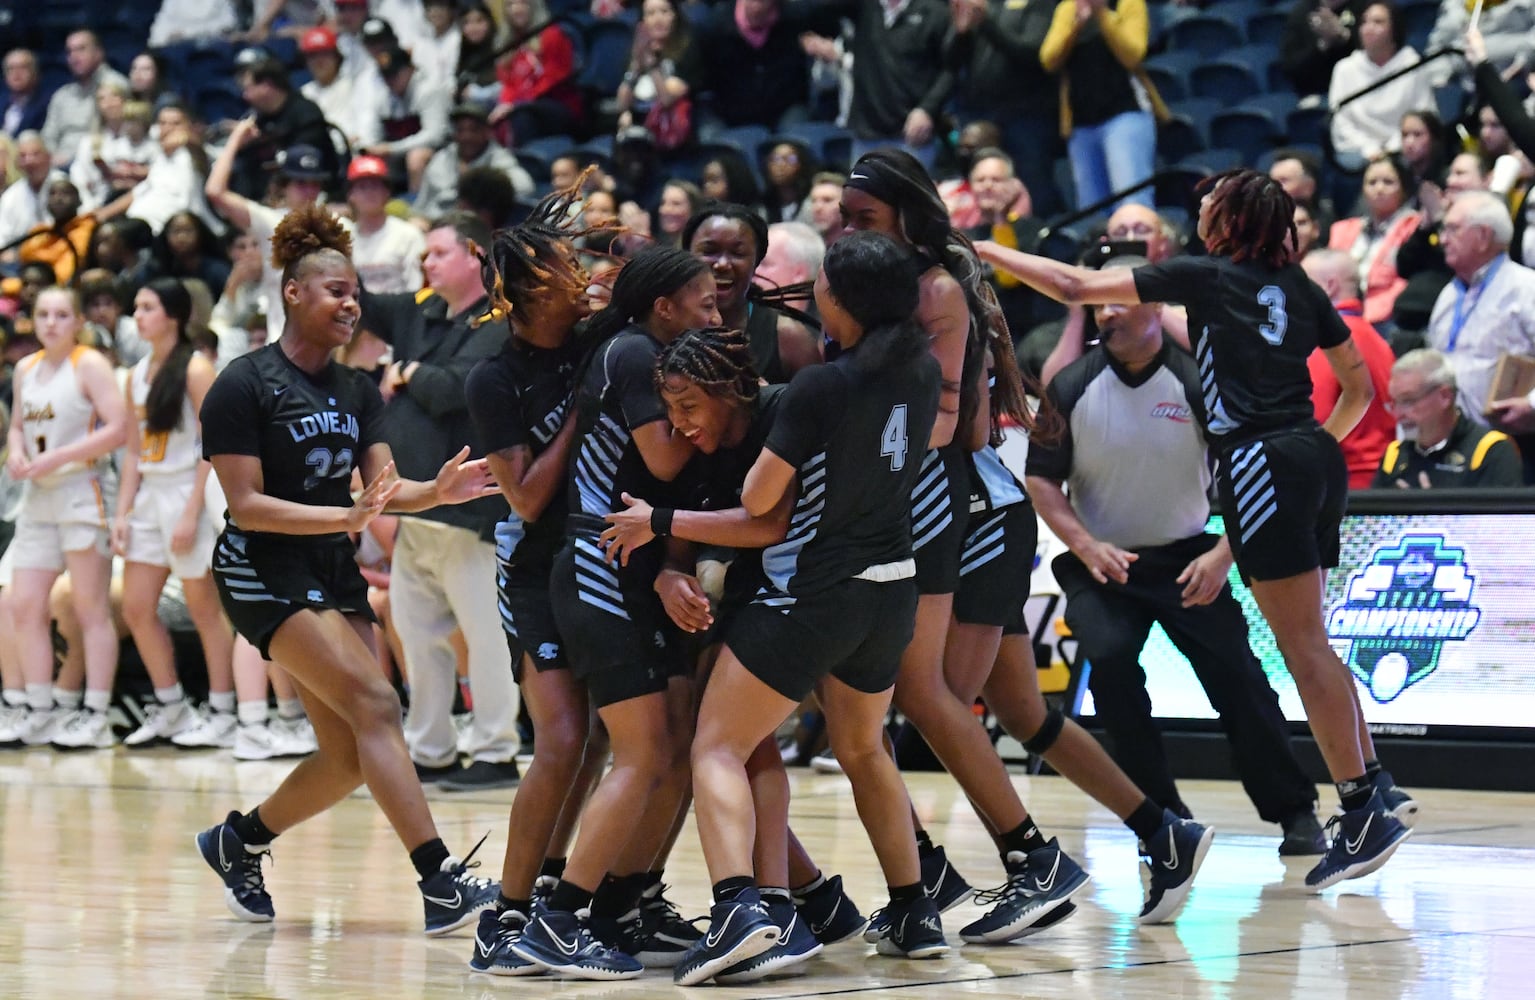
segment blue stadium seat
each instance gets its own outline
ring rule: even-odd
[[[851,134],[846,129],[831,122],[808,121],[794,124],[784,128],[784,134],[788,137],[803,142],[814,150],[818,159],[823,165],[838,162],[828,151],[828,143],[846,140],[850,150]],[[844,150],[843,161],[839,165],[839,169],[846,167]]]
[[[1240,151],[1228,148],[1211,148],[1185,158],[1175,166],[1182,167],[1206,168],[1212,172],[1217,173],[1243,165],[1244,161]]]
[[[1246,39],[1243,25],[1219,14],[1207,11],[1196,16],[1174,24],[1168,32],[1168,48],[1172,51],[1192,51],[1207,56],[1219,56],[1224,52],[1246,44]]]
[[[1309,107],[1298,107],[1287,114],[1285,131],[1290,141],[1296,143],[1305,143],[1319,146],[1323,145],[1328,126],[1329,112],[1325,105],[1319,104]]]
[[[1220,56],[1221,61],[1243,63],[1251,69],[1254,76],[1260,81],[1261,90],[1291,89],[1287,81],[1276,88],[1271,81],[1271,71],[1278,63],[1278,51],[1276,46],[1250,43],[1234,49]]]
[[[205,121],[211,124],[226,120],[235,120],[246,114],[249,109],[242,97],[239,85],[226,77],[222,79],[204,80],[192,96],[192,103]]]
[[[1209,98],[1193,98],[1170,104],[1170,109],[1174,114],[1187,118],[1197,129],[1206,146],[1210,145],[1209,125],[1211,118],[1227,106],[1225,102]]]
[[[1264,153],[1283,141],[1283,130],[1270,112],[1261,108],[1244,105],[1218,113],[1211,121],[1211,142],[1213,147],[1236,149],[1241,155],[1244,163],[1251,165]]]
[[[513,151],[518,162],[534,181],[537,185],[545,185],[549,183],[551,161],[548,157],[523,147]]]
[[[555,135],[542,137],[519,143],[516,152],[519,154],[526,153],[543,159],[546,164],[544,173],[548,174],[548,167],[555,158],[568,152],[576,146],[576,140],[569,136]]]
[[[617,90],[627,69],[630,58],[633,39],[633,27],[622,21],[601,21],[591,26],[585,34],[586,61],[578,81],[582,87],[605,97],[611,97]]]
[[[1324,153],[1320,146],[1301,143],[1297,143],[1270,150],[1258,157],[1254,164],[1254,168],[1266,174],[1281,152],[1288,152],[1293,151],[1308,154],[1313,157],[1319,163],[1324,163]]]
[[[1299,98],[1293,93],[1286,91],[1282,92],[1270,92],[1252,97],[1243,102],[1243,106],[1258,107],[1271,113],[1283,132],[1287,130],[1287,118],[1290,112],[1296,108]]]
[[[1283,36],[1288,11],[1281,8],[1262,10],[1248,18],[1246,28],[1247,37],[1250,43],[1266,45],[1277,48]]]
[[[1439,13],[1439,3],[1435,0],[1412,0],[1399,6],[1399,14],[1401,18],[1408,44],[1414,47],[1419,53],[1423,54],[1433,27]]]
[[[1468,110],[1468,95],[1462,87],[1454,83],[1435,88],[1436,109],[1442,122],[1449,123],[1459,121]]]
[[[1197,203],[1198,197],[1195,192],[1195,186],[1206,177],[1211,176],[1213,171],[1206,167],[1190,165],[1186,162],[1167,167],[1158,171],[1154,194],[1154,203],[1159,210],[1176,208],[1186,212]]]
[[[1197,98],[1213,98],[1229,104],[1244,100],[1265,91],[1264,82],[1248,64],[1236,60],[1213,59],[1194,68],[1190,76],[1191,96]]]
[[[1171,119],[1161,124],[1158,133],[1158,152],[1165,162],[1175,162],[1204,149],[1208,143],[1203,131],[1188,117],[1181,115],[1175,115]]]
[[[1202,62],[1202,58],[1198,53],[1169,51],[1152,56],[1145,60],[1143,66],[1162,92],[1163,99],[1168,102],[1180,101],[1192,96],[1191,92],[1190,77],[1192,70]],[[1176,80],[1177,92],[1172,94],[1160,87],[1164,79]]]

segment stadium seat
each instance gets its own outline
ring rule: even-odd
[[[1180,101],[1192,96],[1190,78],[1193,69],[1203,61],[1203,57],[1196,53],[1168,51],[1147,58],[1143,65],[1148,74],[1157,85],[1164,100],[1168,102]],[[1169,92],[1160,86],[1164,80],[1175,80],[1176,92]]]
[[[1221,112],[1212,118],[1210,129],[1212,147],[1236,149],[1240,154],[1244,163],[1253,164],[1257,158],[1283,141],[1283,132],[1272,114],[1262,108],[1244,105]]]
[[[1154,188],[1154,203],[1158,209],[1176,208],[1187,212],[1198,202],[1194,187],[1213,172],[1207,168],[1183,164],[1179,164],[1158,170],[1156,184]]]
[[[1330,115],[1325,105],[1318,104],[1310,107],[1299,107],[1288,113],[1286,120],[1285,131],[1290,141],[1297,143],[1305,143],[1319,146],[1323,145]]]
[[[1246,26],[1247,37],[1250,43],[1266,45],[1277,49],[1283,35],[1288,12],[1284,9],[1267,9],[1249,17]]]
[[[1399,10],[1408,43],[1421,54],[1426,54],[1425,49],[1434,24],[1439,14],[1439,3],[1435,0],[1412,0],[1400,6]]]
[[[822,165],[836,163],[839,170],[846,167],[846,150],[840,162],[828,152],[828,144],[843,140],[848,141],[850,150],[851,134],[844,128],[831,122],[808,121],[794,124],[783,129],[786,137],[803,142],[814,150]]]
[[[524,147],[515,150],[514,154],[518,162],[528,173],[537,185],[545,185],[549,182],[551,162],[549,158],[539,153],[531,151]]]
[[[1210,148],[1183,159],[1175,166],[1184,167],[1205,168],[1212,172],[1217,173],[1243,165],[1244,161],[1240,151],[1229,148]]]
[[[1188,51],[1207,56],[1220,56],[1223,52],[1246,44],[1246,39],[1243,26],[1235,21],[1221,15],[1206,11],[1196,16],[1173,24],[1168,33],[1168,50],[1173,51]]]
[[[628,67],[633,41],[633,27],[622,21],[600,21],[591,26],[584,35],[586,55],[585,63],[579,78],[580,85],[585,89],[604,98],[611,98],[616,92]]]
[[[1166,162],[1175,162],[1193,153],[1203,150],[1208,144],[1204,132],[1186,116],[1176,115],[1160,125],[1158,133],[1158,153]]]
[[[544,172],[547,177],[549,166],[555,158],[568,152],[576,147],[576,140],[570,136],[556,135],[542,137],[519,143],[516,150],[518,154],[526,153],[544,160],[546,165]]]
[[[1251,66],[1243,62],[1225,59],[1216,59],[1205,62],[1193,69],[1190,76],[1191,96],[1197,98],[1213,98],[1229,105],[1256,95],[1265,90],[1265,82],[1256,74]]]
[[[1185,117],[1193,123],[1206,146],[1210,145],[1209,124],[1212,117],[1227,106],[1226,102],[1210,98],[1192,98],[1187,100],[1170,104],[1170,109],[1173,114]]]

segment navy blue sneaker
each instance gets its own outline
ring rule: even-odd
[[[748,901],[736,900],[716,904],[711,908],[709,930],[691,946],[673,971],[674,983],[683,986],[700,985],[715,977],[720,972],[770,949],[779,939],[780,929],[770,918],[760,899]]]
[[[590,911],[583,910],[578,913],[547,911],[535,914],[511,947],[515,954],[550,971],[584,979],[606,981],[632,979],[644,973],[643,965],[632,956],[603,944],[594,937],[586,923]]]
[[[715,976],[715,981],[723,986],[753,982],[771,976],[791,974],[823,949],[823,945],[815,938],[803,917],[789,901],[779,899],[766,903],[769,916],[780,929],[779,939],[772,947],[756,956],[725,969]]]
[[[915,902],[904,906],[891,902],[883,911],[888,917],[888,932],[876,943],[879,954],[912,959],[928,959],[942,957],[949,949],[943,934],[938,909],[934,900],[925,896]]]
[[[1419,805],[1408,792],[1397,786],[1390,772],[1382,770],[1376,776],[1372,785],[1379,794],[1386,811],[1401,823],[1406,828],[1410,829],[1414,827],[1419,811]]]
[[[831,945],[853,937],[865,928],[868,922],[842,888],[841,876],[826,878],[816,889],[792,899],[807,928],[821,945]]]
[[[678,964],[691,946],[704,935],[694,921],[702,921],[702,917],[691,921],[682,917],[677,907],[665,897],[666,885],[658,882],[643,891],[638,906],[638,937],[636,950],[630,951],[648,968],[672,968]]]
[[[1020,939],[1038,931],[1041,923],[1070,901],[1071,897],[1088,884],[1089,876],[1060,847],[1054,838],[1046,846],[1028,853],[1010,852],[1005,862],[1009,880],[998,888],[977,893],[973,900],[982,905],[995,904],[990,911],[961,930],[960,936],[966,943],[998,943]]]
[[[943,847],[939,846],[919,857],[921,875],[925,893],[934,903],[939,913],[946,912],[974,896],[975,890],[953,867],[948,861]],[[889,933],[890,919],[886,908],[880,908],[872,914],[863,932],[863,939],[869,943],[877,943]]]
[[[515,976],[540,975],[546,972],[543,968],[515,954],[511,947],[520,937],[528,918],[524,913],[509,909],[498,914],[490,910],[480,911],[475,937],[474,951],[468,964],[473,971],[498,976]]]
[[[1329,851],[1305,879],[1308,890],[1318,892],[1344,880],[1360,877],[1381,868],[1412,831],[1388,811],[1378,789],[1364,808],[1333,817],[1326,826],[1332,836]]]
[[[224,821],[198,834],[195,839],[199,852],[205,861],[224,882],[226,907],[240,920],[250,922],[270,922],[276,917],[272,901],[265,888],[261,867],[262,861],[270,858],[270,846],[251,847],[244,844],[230,825],[241,815],[233,810]]]
[[[440,871],[418,882],[423,901],[425,914],[425,931],[428,936],[440,936],[456,930],[474,921],[480,911],[492,906],[498,901],[500,887],[498,881],[477,877],[470,874],[471,869],[479,867],[479,863],[471,860],[484,841],[483,837],[462,861],[451,857],[444,861]]]
[[[1171,921],[1182,908],[1192,888],[1193,881],[1213,839],[1215,829],[1181,817],[1164,809],[1164,824],[1142,847],[1142,856],[1150,869],[1150,880],[1145,901],[1138,919],[1140,924],[1153,924]]]

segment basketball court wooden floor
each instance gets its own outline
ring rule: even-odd
[[[0,753],[0,997],[312,998],[681,997],[664,972],[619,984],[482,977],[469,972],[470,932],[432,941],[421,934],[421,906],[406,857],[372,802],[359,796],[278,841],[266,876],[279,913],[276,925],[242,925],[226,914],[219,885],[192,848],[193,835],[234,807],[248,807],[282,777],[284,764],[234,764],[226,756],[120,751],[66,756],[43,751]],[[1047,835],[1056,835],[1095,877],[1074,918],[1022,944],[957,948],[943,960],[918,963],[877,957],[860,941],[830,948],[798,977],[695,994],[734,997],[1015,997],[1292,998],[1535,997],[1535,796],[1419,790],[1425,810],[1415,835],[1382,872],[1315,897],[1301,888],[1307,862],[1283,863],[1275,853],[1276,831],[1259,822],[1235,783],[1189,782],[1183,791],[1194,810],[1220,830],[1189,904],[1175,925],[1142,929],[1133,922],[1142,895],[1135,844],[1129,833],[1060,778],[1016,778]],[[882,899],[882,884],[843,777],[794,772],[793,824],[827,872],[840,872],[866,914]],[[963,873],[979,886],[1001,881],[999,863],[964,800],[945,775],[912,776],[916,806]],[[498,874],[509,791],[462,797],[433,793],[434,810],[450,847],[461,852],[488,830],[482,874]],[[686,912],[702,912],[709,889],[691,828],[667,876]],[[968,903],[944,917],[951,938],[979,910]]]

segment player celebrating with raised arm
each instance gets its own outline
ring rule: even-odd
[[[1290,262],[1287,248],[1294,240],[1293,203],[1274,180],[1240,167],[1205,181],[1197,228],[1211,256],[1175,258],[1158,265],[1095,272],[984,242],[976,248],[983,258],[1059,301],[1074,303],[1172,302],[1187,305],[1212,445],[1220,457],[1217,483],[1231,548],[1292,674],[1344,809],[1328,852],[1305,879],[1315,891],[1379,869],[1407,836],[1417,806],[1378,763],[1349,672],[1329,645],[1322,612],[1325,570],[1337,565],[1348,474],[1337,442],[1357,424],[1374,392],[1367,370],[1344,325],[1324,293]],[[1312,417],[1307,357],[1320,344],[1343,389],[1338,403],[1324,426]]]

